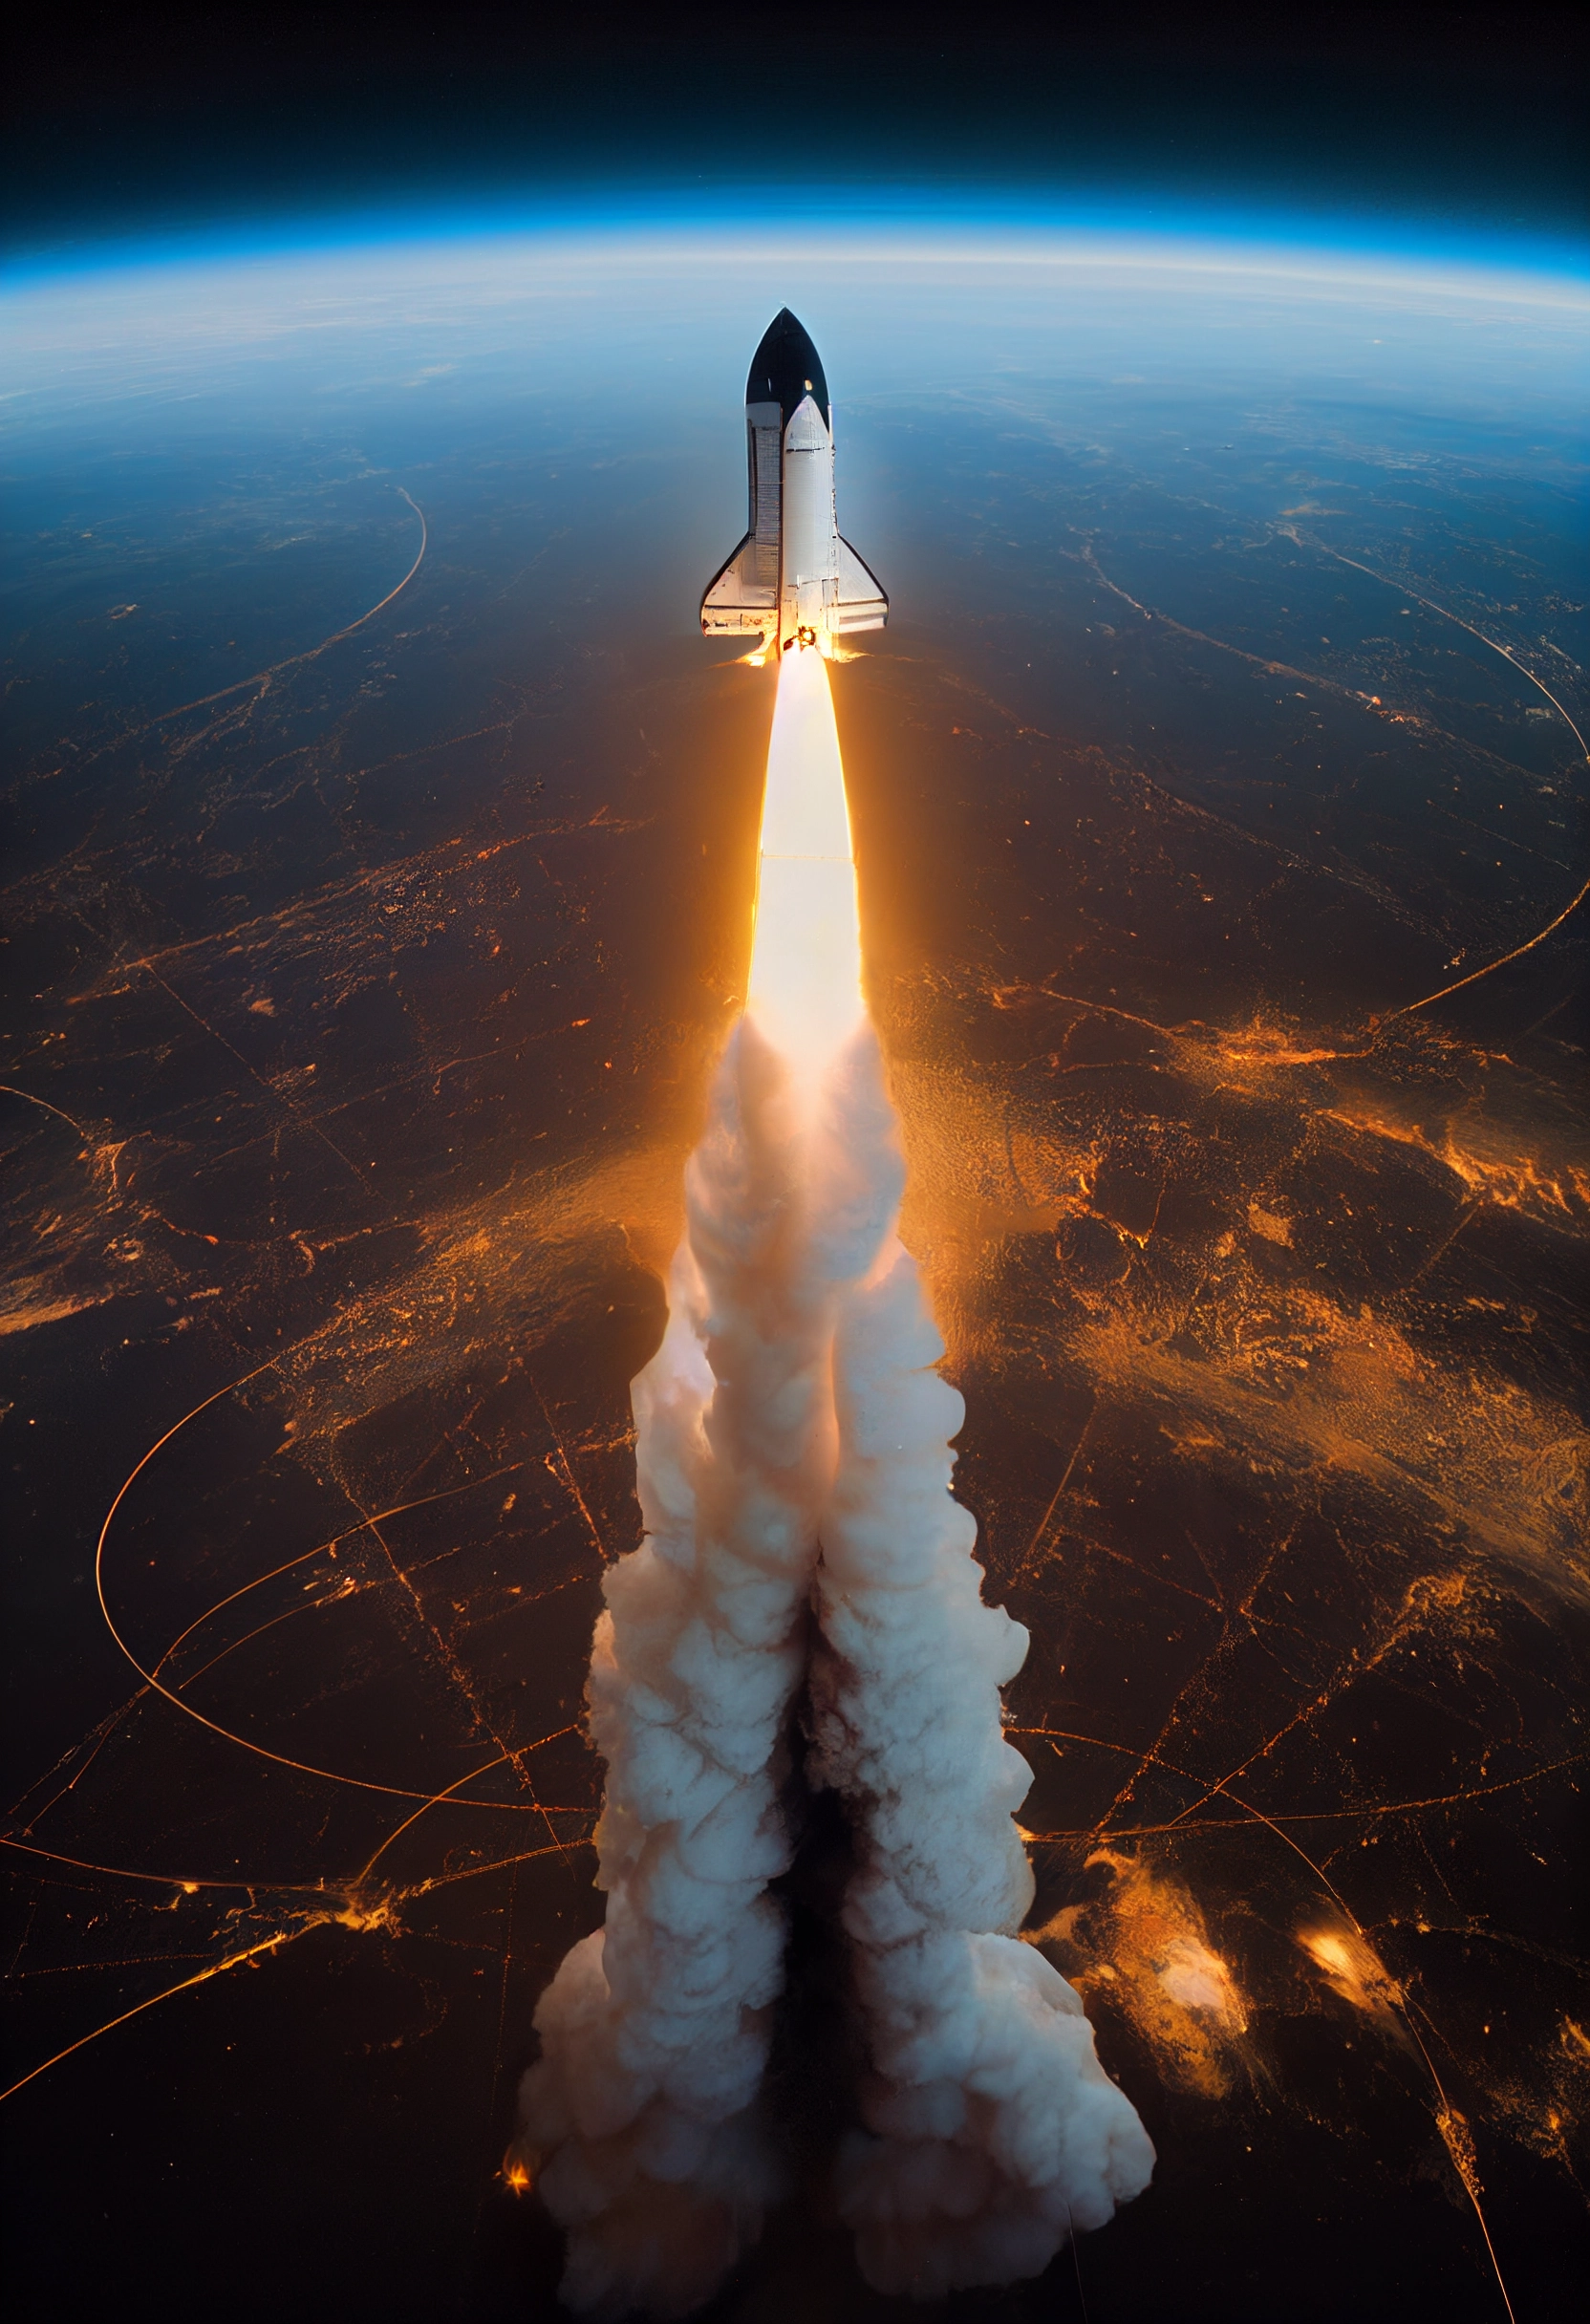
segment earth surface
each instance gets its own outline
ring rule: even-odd
[[[1582,911],[1543,936],[1583,881],[1583,304],[1510,278],[1182,252],[802,248],[624,237],[372,247],[39,280],[14,290],[7,428],[6,1461],[11,1494],[7,1969],[13,2313],[504,2318],[555,2314],[558,2236],[499,2176],[540,1988],[599,1909],[589,1843],[601,1775],[578,1730],[600,1569],[637,1539],[626,1384],[652,1350],[706,1074],[741,996],[770,679],[696,634],[698,594],[742,529],[741,376],[766,318],[787,301],[814,334],[836,398],[840,523],[892,592],[891,627],[832,673],[857,831],[870,979],[912,1163],[908,1215],[967,1403],[958,1488],[978,1517],[989,1588],[1032,1632],[1009,1721],[1032,1766],[1033,1936],[1072,1979],[1160,2154],[1153,2188],[1034,2284],[951,2302],[956,2316],[1107,2321],[1555,2317],[1585,2222],[1584,1562]],[[880,2319],[832,2212],[824,2162],[849,2109],[824,2057],[823,1882],[807,1879],[773,2080],[798,2188],[714,2316]]]

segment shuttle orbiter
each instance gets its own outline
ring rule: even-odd
[[[811,644],[827,652],[829,641],[849,632],[881,627],[887,621],[888,597],[862,559],[839,534],[835,510],[831,410],[822,365],[809,335],[786,308],[770,324],[753,357],[746,392],[749,488],[748,531],[703,594],[699,613],[704,635],[755,632],[781,652]]]

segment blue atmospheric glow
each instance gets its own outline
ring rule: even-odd
[[[844,356],[848,398],[983,390],[991,378],[1064,373],[1076,390],[1234,385],[1570,428],[1583,408],[1590,300],[1590,252],[1533,240],[1418,233],[1413,227],[1146,200],[1136,204],[894,192],[832,193],[821,216],[763,187],[741,203],[730,189],[640,199],[634,194],[322,215],[314,225],[124,241],[14,269],[3,293],[9,355],[4,434],[44,442],[69,427],[184,425],[318,424],[393,399],[483,410],[504,398],[599,399],[645,370],[669,406],[704,410],[742,368],[745,346],[779,305],[791,302]]]
[[[14,289],[129,269],[268,261],[513,238],[593,237],[612,246],[661,236],[797,244],[806,251],[824,242],[839,256],[883,241],[928,245],[947,236],[988,252],[1036,255],[1056,238],[1101,237],[1179,250],[1192,265],[1241,253],[1278,271],[1438,271],[1449,280],[1477,270],[1494,287],[1503,275],[1555,302],[1590,292],[1590,242],[1540,233],[1505,233],[1383,213],[1323,212],[1214,204],[1149,193],[1131,198],[899,185],[827,188],[821,213],[813,214],[808,188],[782,193],[763,183],[751,189],[722,184],[693,189],[577,188],[518,201],[438,200],[372,208],[329,210],[314,219],[269,218],[83,243],[70,249],[12,256],[3,277]]]

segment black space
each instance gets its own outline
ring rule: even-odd
[[[1046,187],[1060,193],[1256,203],[1508,232],[1575,233],[1587,216],[1581,139],[1586,56],[1579,11],[1561,7],[1293,10],[1272,12],[1148,6],[1122,19],[1068,7],[1002,9],[992,22],[957,7],[825,9],[806,31],[785,11],[675,12],[605,9],[576,25],[555,11],[87,7],[39,15],[14,45],[4,163],[7,241],[13,251],[42,256],[111,235],[214,228],[353,206],[643,187],[809,187],[816,216],[827,185]]]

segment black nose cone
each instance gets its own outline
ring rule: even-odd
[[[767,328],[752,360],[746,387],[746,403],[778,401],[785,424],[806,396],[811,394],[831,432],[829,402],[822,363],[807,333],[789,310],[784,308]]]

